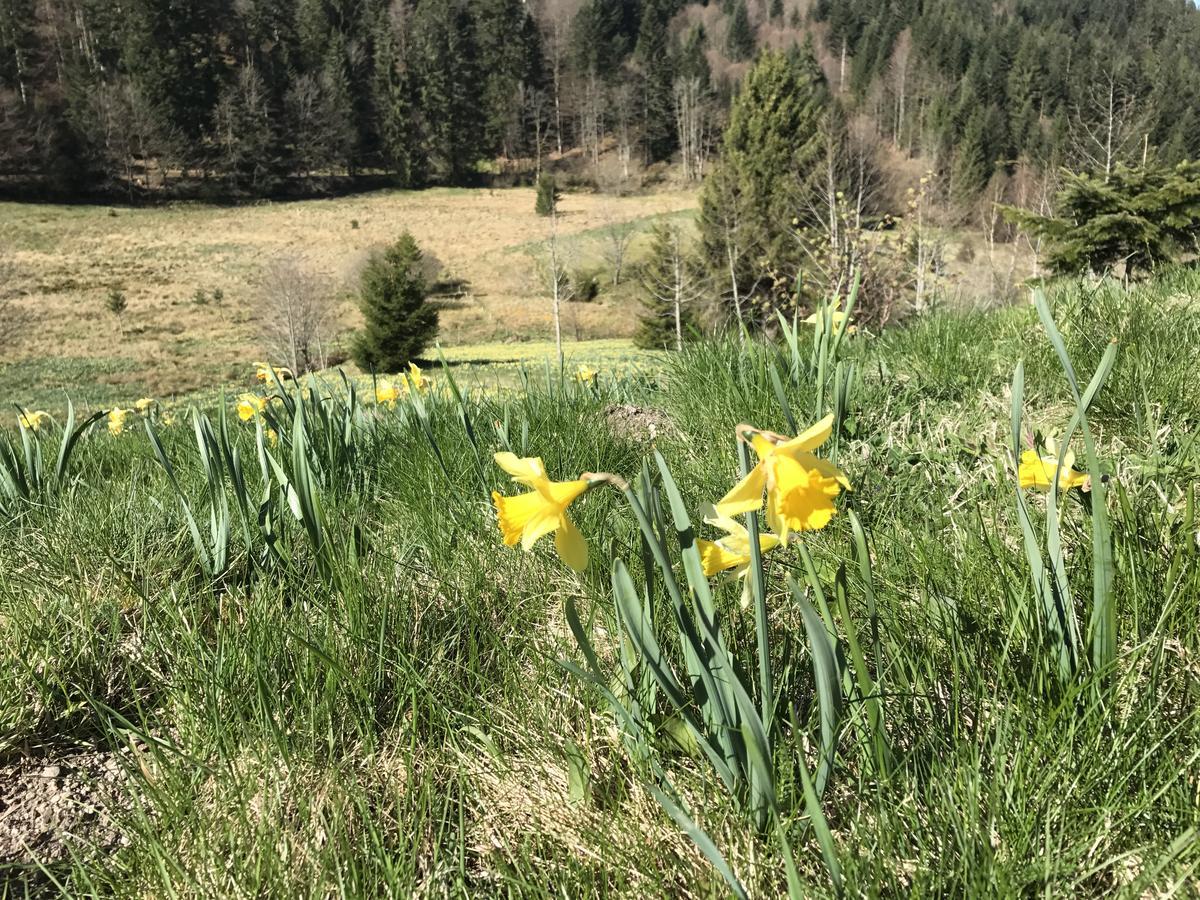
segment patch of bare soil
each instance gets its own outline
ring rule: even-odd
[[[15,865],[56,862],[68,857],[71,850],[91,845],[107,849],[119,847],[124,842],[109,813],[124,791],[126,780],[120,756],[110,751],[90,749],[49,756],[27,757],[0,766],[0,870]]]
[[[618,437],[635,442],[651,442],[660,437],[673,437],[678,435],[678,430],[668,415],[662,410],[626,404],[617,404],[606,408],[605,417],[611,431]]]

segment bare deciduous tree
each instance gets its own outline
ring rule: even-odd
[[[557,212],[555,208],[550,215],[550,235],[543,245],[541,254],[536,261],[538,271],[546,291],[550,296],[557,357],[560,371],[564,363],[564,356],[562,334],[562,318],[563,304],[569,302],[574,292],[574,287],[568,273],[567,261],[558,237],[557,220]]]
[[[674,87],[675,115],[680,151],[682,174],[685,181],[698,181],[702,179],[709,148],[711,123],[708,99],[699,77],[676,79]]]
[[[1142,101],[1122,80],[1116,72],[1110,70],[1092,83],[1082,104],[1076,107],[1070,130],[1072,149],[1077,160],[1086,168],[1103,174],[1106,182],[1117,165],[1134,157],[1145,132],[1150,112]]]
[[[604,228],[605,246],[604,256],[611,269],[611,280],[614,287],[620,284],[624,270],[629,246],[638,230],[635,222],[617,219],[611,210],[608,215],[608,221]]]
[[[325,278],[305,271],[296,259],[283,257],[273,261],[267,268],[261,281],[260,336],[272,358],[271,362],[283,360],[297,376],[301,373],[327,367],[332,332],[335,322],[336,302],[331,285]]]
[[[704,286],[693,264],[683,229],[673,224],[662,227],[658,234],[660,255],[653,265],[647,266],[643,273],[643,285],[650,301],[647,305],[652,312],[659,309],[671,317],[675,350],[682,351],[684,337],[683,324],[692,305],[704,295]]]

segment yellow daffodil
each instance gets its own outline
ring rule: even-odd
[[[850,490],[850,484],[845,474],[830,463],[813,455],[811,451],[825,442],[832,433],[833,415],[826,417],[795,438],[744,428],[739,430],[751,434],[751,443],[760,460],[753,470],[714,506],[717,514],[723,518],[754,511],[763,506],[763,495],[765,490],[767,523],[785,545],[792,532],[817,530],[826,526],[836,512],[834,499],[842,489]]]
[[[534,489],[530,492],[510,498],[493,491],[492,497],[497,509],[499,526],[506,546],[516,546],[519,542],[527,552],[539,538],[557,531],[555,543],[560,558],[571,568],[581,572],[586,568],[588,552],[586,541],[566,513],[567,507],[589,487],[589,482],[582,479],[565,482],[550,482],[541,458],[519,458],[507,451],[495,454],[495,462],[518,483]]]
[[[34,411],[24,410],[18,415],[20,425],[29,430],[35,432],[39,430],[42,424],[50,416],[44,411],[40,410]]]
[[[1023,451],[1018,474],[1021,487],[1049,491],[1053,480],[1055,471],[1058,470],[1058,488],[1065,492],[1077,487],[1086,488],[1090,480],[1088,474],[1073,470],[1074,454],[1068,450],[1064,455],[1061,469],[1058,469],[1058,450],[1051,445],[1046,448],[1051,451],[1051,455],[1040,456],[1034,449]]]
[[[140,413],[145,414],[157,402],[151,398],[139,398],[134,405],[135,409]]]
[[[598,376],[598,372],[586,365],[581,364],[577,369],[574,376],[575,380],[581,384],[588,383],[595,383]]]
[[[394,384],[388,381],[381,381],[376,385],[375,395],[377,404],[387,404],[390,408],[394,408],[399,394]]]
[[[419,393],[424,393],[429,390],[430,382],[424,376],[421,369],[414,363],[410,361],[409,368],[409,380],[405,384],[410,384],[412,389],[415,389]]]
[[[125,426],[126,419],[131,410],[118,408],[114,408],[107,413],[107,425],[109,433],[114,436],[121,434]]]
[[[715,541],[697,539],[697,547],[700,553],[705,576],[709,577],[731,570],[732,576],[740,579],[748,576],[751,559],[751,547],[747,529],[732,518],[719,515],[715,510],[710,510],[703,521],[726,532],[726,536]],[[778,547],[782,541],[775,534],[759,533],[760,552],[764,554]],[[748,581],[741,597],[744,605],[749,602]]]
[[[264,383],[273,380],[273,374],[281,381],[285,378],[294,378],[292,371],[285,367],[277,367],[265,362],[256,362],[254,365],[256,369],[256,377],[259,381]]]
[[[267,429],[266,436],[271,447],[274,448],[278,445],[278,433],[273,429]]]
[[[841,300],[833,305],[831,313],[831,323],[834,330],[839,329],[844,321],[848,318],[848,314],[840,310]],[[824,321],[824,311],[818,310],[805,319],[806,324],[823,327]],[[850,325],[846,330],[849,333],[853,333],[857,326]]]
[[[163,412],[160,417],[159,421],[161,425],[168,426],[173,425],[175,421],[175,418],[173,414],[169,412]]]
[[[236,408],[237,414],[240,420],[244,422],[249,422],[266,409],[268,402],[266,398],[251,394],[243,394],[239,399]]]

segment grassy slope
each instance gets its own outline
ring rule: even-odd
[[[333,519],[362,529],[362,563],[344,566],[338,588],[324,587],[297,537],[298,571],[247,582],[241,555],[222,590],[203,583],[177,504],[143,434],[86,439],[75,462],[79,483],[58,501],[26,508],[0,533],[0,751],[152,737],[124,817],[132,843],[111,857],[80,860],[58,872],[73,895],[163,896],[169,885],[184,896],[723,896],[722,884],[633,776],[600,699],[561,670],[558,659],[578,656],[562,615],[564,597],[576,597],[602,647],[611,615],[607,559],[634,557],[630,517],[617,496],[593,491],[573,510],[594,551],[590,570],[577,578],[542,544],[530,555],[501,547],[484,489],[512,487],[489,462],[480,478],[455,405],[435,400],[430,419],[443,462],[398,412],[384,415],[375,439],[362,439],[354,474],[325,493]],[[1121,357],[1092,414],[1112,483],[1121,658],[1110,702],[1042,688],[1038,647],[1011,640],[1014,605],[1026,583],[1005,455],[1009,383],[1016,360],[1026,359],[1029,422],[1045,432],[1067,424],[1067,386],[1031,309],[926,317],[908,328],[854,344],[863,376],[852,399],[853,435],[841,458],[856,486],[851,502],[872,536],[885,663],[880,674],[886,721],[901,764],[890,781],[873,782],[848,734],[825,801],[846,883],[855,895],[1158,896],[1195,889],[1200,731],[1200,580],[1195,522],[1184,523],[1186,491],[1200,482],[1200,393],[1195,386],[1200,278],[1178,274],[1133,295],[1061,289],[1055,307],[1078,371],[1090,374],[1110,336],[1120,339]],[[601,382],[599,395],[573,387],[503,399],[476,397],[470,407],[484,461],[498,445],[491,422],[506,422],[515,449],[543,456],[553,476],[589,470],[636,473],[647,448],[605,426],[606,405],[631,400],[668,413],[680,432],[659,439],[691,510],[725,492],[735,474],[731,428],[740,420],[779,430],[785,425],[760,361],[731,346],[706,346],[667,361],[666,375]],[[667,765],[753,895],[778,896],[785,882],[775,850],[749,836],[700,761],[676,754]],[[776,556],[770,586],[785,694],[809,737],[817,718],[808,656],[784,639],[801,629],[781,582],[794,557]],[[1087,592],[1091,545],[1073,496],[1064,536],[1073,582]],[[172,427],[164,437],[188,496],[201,497],[203,480],[187,428]],[[849,555],[845,516],[808,543],[828,575]],[[721,592],[728,633],[752,668],[753,628],[730,585]],[[829,893],[815,839],[797,825],[791,836],[809,891]],[[578,751],[591,778],[591,800],[572,802],[567,759]]]

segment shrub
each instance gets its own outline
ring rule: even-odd
[[[555,213],[560,196],[554,176],[543,172],[538,178],[536,190],[535,212],[540,216],[550,216]]]
[[[122,317],[128,306],[127,298],[124,292],[117,288],[111,288],[105,298],[105,308],[119,319]]]
[[[364,327],[355,340],[354,357],[360,367],[367,371],[397,372],[420,354],[436,334],[438,323],[438,311],[427,303],[428,290],[422,266],[422,254],[411,234],[405,232],[395,244],[383,251],[372,254],[361,276],[360,306],[364,319]]]
[[[571,273],[570,280],[570,299],[575,302],[581,302],[586,303],[594,301],[600,293],[601,279],[601,274],[599,270],[588,268],[580,268]]]

